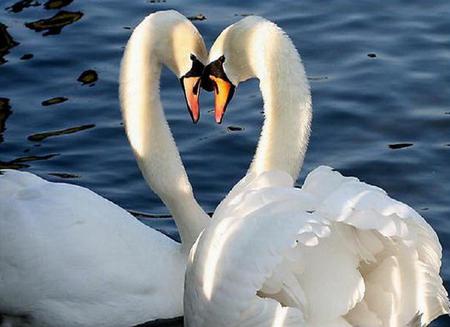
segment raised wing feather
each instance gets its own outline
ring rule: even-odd
[[[328,167],[320,167],[308,175],[302,190],[293,188],[286,174],[279,172],[267,172],[258,176],[249,175],[241,181],[221,204],[215,214],[212,222],[201,235],[192,251],[186,277],[185,310],[188,326],[270,326],[276,322],[277,326],[330,326],[386,327],[428,323],[436,317],[449,311],[447,295],[439,275],[441,248],[435,232],[413,209],[388,197],[381,189],[341,175]],[[289,318],[283,322],[282,315]]]

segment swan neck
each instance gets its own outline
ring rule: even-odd
[[[310,129],[312,117],[312,107],[310,89],[303,65],[296,49],[290,39],[273,24],[263,24],[264,32],[254,33],[256,37],[251,47],[251,53],[249,57],[253,59],[253,72],[260,81],[260,88],[264,103],[264,111],[265,119],[255,155],[249,171],[259,173],[269,170],[280,170],[289,173],[296,180],[302,165],[309,141]]]
[[[121,65],[120,82],[120,100],[126,133],[139,167],[145,179],[154,192],[160,197],[173,216],[179,230],[183,246],[189,249],[201,230],[200,226],[204,227],[208,221],[208,217],[198,204],[193,195],[192,189],[164,113],[160,98],[159,88],[162,65],[158,47],[159,42],[157,33],[152,33],[152,19],[146,18],[134,31],[127,45]],[[168,53],[175,49],[167,49]]]
[[[184,195],[184,198],[179,198],[166,203],[166,204],[175,220],[182,242],[183,248],[186,254],[188,254],[192,246],[207,224],[210,218],[201,207],[195,199],[192,194]],[[189,221],[189,223],[179,223],[179,219],[176,217],[193,217]]]

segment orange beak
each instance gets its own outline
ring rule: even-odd
[[[234,94],[235,86],[230,82],[218,77],[211,75],[209,75],[210,80],[212,80],[214,85],[215,97],[215,119],[216,123],[221,124],[223,119],[224,114],[229,103]]]
[[[197,123],[199,119],[200,115],[199,106],[200,84],[200,77],[182,77],[181,81],[185,96],[186,103],[193,122],[193,123]]]

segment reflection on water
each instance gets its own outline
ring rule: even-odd
[[[311,81],[324,81],[328,80],[328,77],[326,76],[308,76],[308,80]]]
[[[48,106],[62,103],[68,100],[68,98],[64,97],[55,97],[41,102],[42,106]]]
[[[5,162],[1,161],[0,162],[0,169],[20,169],[27,168],[29,167],[28,162],[47,160],[59,155],[60,154],[48,154],[50,155],[38,156],[30,156],[20,157],[10,161]]]
[[[72,0],[49,0],[44,4],[44,8],[47,9],[59,9],[64,7],[72,3],[74,1]]]
[[[134,216],[140,219],[148,219],[157,218],[155,219],[164,218],[169,218],[173,217],[169,214],[152,214],[129,209],[128,212],[132,214]]]
[[[73,179],[81,177],[78,175],[68,173],[48,173],[48,175],[58,177],[62,179]]]
[[[7,54],[8,54],[10,49],[20,44],[14,40],[7,30],[7,26],[1,23],[0,24],[0,65],[6,62],[6,61],[3,57]]]
[[[191,16],[187,17],[189,20],[194,21],[202,21],[207,19],[205,15],[201,14],[197,14],[199,15]]]
[[[177,239],[176,227],[159,199],[149,190],[138,169],[123,130],[117,94],[118,69],[123,48],[132,28],[146,15],[156,10],[175,9],[188,16],[198,28],[209,47],[223,28],[250,14],[261,15],[277,22],[290,36],[301,52],[313,93],[314,113],[311,141],[298,185],[302,185],[305,174],[320,164],[330,165],[345,173],[382,187],[394,197],[423,212],[442,240],[443,250],[443,279],[450,280],[449,170],[448,165],[450,109],[450,93],[446,92],[450,81],[449,53],[450,7],[448,0],[436,0],[429,3],[426,12],[418,2],[392,1],[385,5],[389,10],[381,11],[369,2],[335,1],[324,7],[321,2],[307,0],[265,1],[190,2],[181,0],[141,0],[128,2],[120,0],[84,1],[60,0],[0,0],[3,11],[0,26],[0,65],[0,80],[1,89],[0,108],[0,167],[25,169],[51,179],[82,185],[129,209],[143,222]],[[256,82],[243,83],[227,117],[227,125],[217,127],[212,118],[213,98],[208,94],[202,94],[203,117],[194,129],[187,119],[184,100],[177,80],[163,76],[161,87],[164,107],[198,200],[207,211],[212,211],[230,188],[245,174],[260,132],[263,106]],[[65,37],[42,37],[28,29],[48,35],[57,33],[75,21],[77,33],[66,33]],[[448,318],[442,317],[433,327],[449,326]],[[35,110],[41,105],[53,105],[54,110]],[[62,105],[66,97],[71,101]],[[78,126],[65,129],[61,126]],[[89,129],[89,133],[78,132]]]
[[[134,326],[132,327],[174,327],[183,326],[183,318],[176,318],[172,319],[164,319],[145,323]]]
[[[11,11],[9,12],[17,13],[21,12],[24,9],[30,7],[36,7],[41,5],[42,4],[38,1],[34,0],[21,0],[6,8],[5,9]],[[72,0],[49,0],[44,4],[44,8],[48,10],[57,9],[63,8],[64,7],[72,3],[74,1]]]
[[[57,14],[50,18],[27,23],[25,23],[25,26],[37,32],[47,31],[43,33],[43,36],[59,34],[64,27],[78,21],[82,18],[83,14],[82,12],[77,12],[61,11],[57,13]]]
[[[15,3],[11,6],[5,9],[15,13],[21,12],[24,8],[27,8],[31,6],[38,6],[41,4],[37,1],[33,0],[22,0]]]
[[[98,75],[96,71],[94,70],[86,70],[76,79],[84,85],[89,84],[89,86],[93,86],[94,84],[98,79]]]
[[[227,130],[231,132],[243,131],[244,129],[243,127],[237,126],[233,126],[231,125],[227,127]]]
[[[88,125],[84,125],[65,129],[53,131],[38,133],[28,136],[28,140],[35,142],[39,142],[51,137],[69,134],[75,133],[81,131],[88,129],[94,128],[96,124],[86,124]]]
[[[411,143],[396,143],[394,144],[389,144],[389,148],[392,149],[400,149],[412,146],[414,145]]]
[[[9,103],[10,100],[7,98],[0,98],[0,143],[4,142],[3,141],[3,132],[5,131],[6,127],[6,121],[7,119],[11,114],[12,113],[10,104]]]
[[[24,60],[29,60],[33,58],[34,56],[33,54],[29,53],[30,54],[25,54],[19,59]]]

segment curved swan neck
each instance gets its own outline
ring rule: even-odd
[[[218,39],[220,51],[224,51],[225,59],[224,68],[229,78],[236,84],[241,81],[254,77],[260,79],[260,88],[264,102],[265,119],[255,155],[249,171],[259,173],[270,170],[281,170],[290,174],[296,180],[300,171],[309,140],[312,111],[311,95],[308,81],[299,55],[295,47],[287,35],[274,24],[260,17],[248,17],[232,26]],[[212,53],[217,51],[213,45]]]
[[[183,246],[188,250],[208,221],[208,217],[198,204],[195,199],[177,148],[165,117],[160,99],[159,84],[163,59],[160,52],[165,52],[167,57],[171,57],[171,53],[175,52],[176,43],[172,39],[171,45],[165,40],[170,39],[174,27],[184,23],[185,18],[179,14],[175,15],[173,22],[165,20],[165,25],[163,29],[158,29],[161,25],[161,14],[153,14],[146,18],[134,31],[127,45],[121,65],[120,82],[120,96],[122,112],[127,135],[142,174],[152,189],[161,199],[168,208],[173,216],[179,230]],[[168,62],[168,67],[175,72],[179,68]]]
[[[309,86],[300,58],[295,48],[289,39],[277,30],[273,33],[270,43],[266,44],[266,52],[263,54],[256,73],[260,81],[260,87],[264,103],[265,119],[255,155],[249,170],[259,172],[275,169],[286,171],[296,180],[302,165],[309,141],[310,129],[312,114],[311,98]]]

